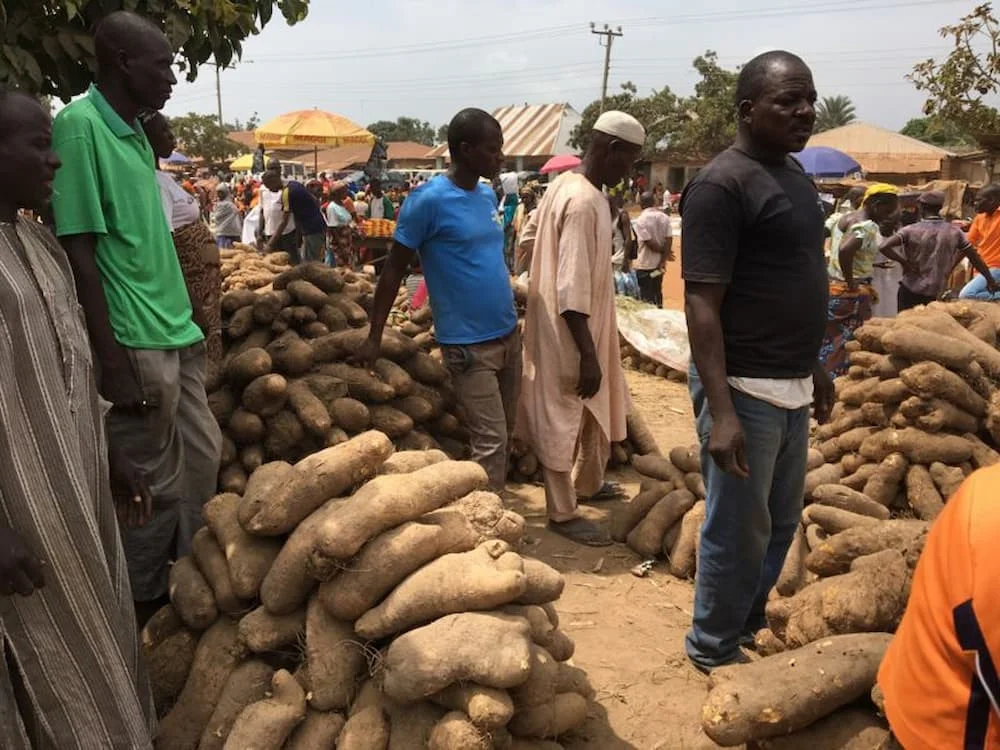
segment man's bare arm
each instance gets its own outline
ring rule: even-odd
[[[99,388],[102,397],[119,407],[134,407],[142,402],[143,395],[127,351],[117,341],[110,320],[109,309],[96,259],[97,237],[93,234],[80,234],[62,237],[61,242],[67,254],[73,273],[80,303],[83,308],[90,340],[100,365]]]
[[[580,378],[577,391],[580,398],[591,399],[600,389],[603,377],[596,353],[596,349],[589,328],[589,316],[575,311],[567,311],[561,315],[569,329],[580,356]]]

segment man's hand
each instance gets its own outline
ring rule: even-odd
[[[44,587],[45,583],[43,571],[44,564],[35,555],[20,535],[8,528],[0,528],[0,596],[10,596],[16,593],[22,596],[29,596],[37,589]]]
[[[821,364],[817,363],[814,367],[813,375],[814,393],[814,416],[819,424],[824,424],[829,421],[835,401],[835,390],[832,380]]]
[[[580,377],[577,390],[578,395],[585,400],[591,398],[597,394],[600,389],[603,377],[600,365],[595,354],[592,353],[581,357],[580,362]]]
[[[113,496],[115,500],[119,523],[129,528],[143,527],[152,517],[152,496],[146,475],[125,451],[113,444],[109,449],[109,466]]]
[[[749,468],[746,454],[745,437],[741,424],[734,412],[729,416],[714,420],[709,439],[709,451],[716,464],[725,472],[744,479],[749,478]]]
[[[369,336],[361,345],[350,359],[353,363],[371,370],[374,366],[381,353],[381,342]]]

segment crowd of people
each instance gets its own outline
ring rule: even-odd
[[[399,287],[417,259],[433,304],[436,333],[470,437],[472,459],[483,465],[493,489],[504,494],[511,444],[520,439],[535,452],[543,468],[549,530],[574,542],[598,547],[611,544],[605,531],[579,513],[579,505],[621,498],[622,489],[604,478],[612,443],[624,440],[631,401],[619,353],[613,273],[633,252],[641,286],[649,296],[673,250],[669,220],[653,192],[640,191],[641,215],[626,224],[620,202],[607,190],[628,176],[647,138],[643,126],[626,112],[608,111],[597,118],[581,167],[556,179],[542,197],[510,184],[492,188],[504,162],[502,126],[482,109],[461,110],[447,128],[452,167],[396,204],[376,183],[352,198],[343,183],[301,185],[267,164],[259,184],[220,185],[212,205],[213,237],[199,200],[156,167],[175,144],[161,110],[171,93],[173,52],[163,32],[134,13],[116,12],[103,19],[93,38],[99,67],[90,90],[51,119],[34,97],[0,90],[0,311],[4,325],[0,410],[5,461],[0,468],[0,710],[0,744],[5,750],[121,748],[152,750],[155,713],[139,650],[137,627],[166,600],[170,563],[188,552],[205,503],[216,490],[222,439],[207,402],[205,383],[220,357],[219,250],[239,237],[249,189],[262,214],[259,250],[284,250],[296,261],[358,262],[346,231],[360,216],[398,217],[394,240],[375,290],[368,338],[354,355],[373,364]],[[809,67],[790,52],[768,52],[743,66],[736,86],[737,140],[694,178],[683,194],[685,300],[693,361],[689,375],[707,496],[687,656],[702,671],[744,661],[802,512],[810,418],[825,422],[834,404],[830,371],[838,346],[867,315],[877,253],[902,265],[899,308],[931,300],[961,256],[982,274],[962,294],[993,295],[1000,277],[1000,189],[980,191],[977,217],[967,237],[940,220],[941,195],[921,195],[919,221],[886,233],[899,202],[894,187],[873,185],[829,225],[833,249],[826,261],[824,215],[816,187],[793,157],[813,132],[816,92]],[[914,580],[911,603],[880,675],[892,729],[905,747],[998,747],[997,608],[989,590],[996,468],[973,475],[935,524]],[[522,337],[510,280],[511,264],[525,268],[529,290]],[[20,212],[50,204],[55,234]]]

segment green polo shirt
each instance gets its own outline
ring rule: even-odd
[[[137,349],[179,349],[203,340],[203,334],[193,320],[191,303],[163,209],[156,177],[152,150],[138,122],[128,125],[93,85],[86,96],[61,109],[53,124],[53,147],[63,164],[55,176],[52,205],[58,235],[96,234],[97,238],[96,262],[101,274],[112,328],[120,345]]]

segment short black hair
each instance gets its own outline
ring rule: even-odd
[[[977,194],[977,198],[986,198],[992,196],[1000,196],[1000,184],[994,183],[990,183],[979,189]]]
[[[99,67],[114,65],[116,55],[124,47],[142,43],[147,33],[154,32],[163,37],[163,31],[148,19],[136,13],[122,10],[114,12],[102,19],[97,26],[93,39],[95,51]]]
[[[44,109],[40,101],[34,96],[27,92],[1,84],[0,85],[0,137],[6,136],[10,128],[16,124],[19,128],[21,123],[12,123],[12,109],[17,106],[18,100],[31,102],[39,108]]]
[[[458,153],[463,142],[473,145],[478,145],[487,137],[490,127],[503,131],[499,121],[486,111],[475,108],[467,108],[457,113],[449,123],[447,137],[449,150],[453,160]]]
[[[655,197],[653,192],[648,191],[640,194],[640,207],[645,209],[654,206],[655,202]]]
[[[809,68],[803,59],[793,53],[782,50],[774,50],[755,56],[741,68],[737,81],[734,99],[734,105],[739,106],[742,101],[756,101],[763,93],[767,76],[773,66],[779,64],[800,65]]]

